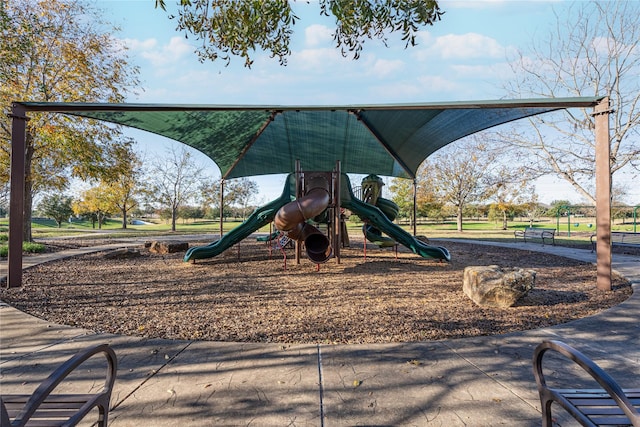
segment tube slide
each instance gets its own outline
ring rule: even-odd
[[[185,254],[183,261],[187,262],[191,260],[211,258],[216,256],[247,237],[252,233],[262,227],[269,224],[274,218],[279,209],[283,206],[291,202],[292,197],[295,193],[295,180],[292,174],[287,177],[283,191],[280,197],[255,210],[244,222],[236,227],[226,234],[220,239],[208,245],[190,248]]]
[[[274,219],[275,227],[293,240],[304,241],[308,257],[315,263],[324,263],[331,257],[332,253],[329,239],[319,230],[306,222],[308,219],[316,217],[326,210],[330,202],[329,184],[323,176],[310,177],[307,186],[310,190],[303,196],[281,207],[276,214]]]
[[[389,220],[379,208],[366,203],[359,200],[353,195],[348,178],[344,174],[342,178],[341,201],[341,206],[350,210],[364,220],[365,219],[373,226],[394,239],[401,244],[409,249],[416,254],[426,258],[440,259],[450,261],[451,257],[449,251],[443,247],[429,245],[415,238],[409,233]]]

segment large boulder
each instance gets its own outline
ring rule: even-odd
[[[464,271],[463,290],[465,294],[475,302],[478,306],[485,307],[511,307],[521,298],[527,294],[534,287],[536,272],[533,270],[526,270],[519,268],[501,268],[495,264],[490,266],[472,266],[466,267]]]
[[[149,249],[150,252],[160,254],[165,254],[186,251],[189,247],[188,242],[179,242],[153,241],[150,246]]]

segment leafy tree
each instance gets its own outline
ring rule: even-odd
[[[507,231],[508,225],[508,220],[514,218],[520,211],[519,205],[523,200],[527,198],[530,190],[525,190],[524,183],[512,182],[508,177],[509,175],[507,171],[503,170],[498,174],[499,180],[492,185],[493,194],[491,196],[495,202],[491,207],[496,211],[501,213],[502,217],[502,229]]]
[[[555,217],[563,215],[567,213],[567,207],[571,207],[571,203],[567,200],[555,200],[550,203],[551,207],[546,211],[546,215],[551,217]]]
[[[495,184],[494,171],[497,155],[476,140],[467,140],[458,144],[452,144],[439,151],[426,160],[421,168],[421,179],[426,179],[443,202],[452,204],[456,209],[457,229],[459,233],[463,231],[462,219],[465,206],[473,202],[481,201],[493,193]]]
[[[68,220],[73,214],[72,204],[73,200],[71,197],[59,194],[52,194],[44,196],[38,207],[38,209],[42,214],[44,216],[55,220],[60,229],[62,222]]]
[[[392,195],[391,200],[399,207],[399,218],[412,218],[413,214],[413,183],[410,179],[397,178],[393,178],[389,187],[389,189]]]
[[[10,190],[9,183],[8,182],[4,183],[0,183],[0,209],[2,216],[6,216],[6,212],[10,211],[9,210],[10,200]]]
[[[80,199],[75,201],[72,206],[73,212],[77,215],[91,218],[93,228],[95,228],[95,223],[98,222],[98,228],[101,229],[106,217],[114,211],[114,206],[108,194],[106,194],[104,190],[99,187],[92,187],[81,194]]]
[[[224,213],[228,213],[230,208],[236,201],[235,197],[236,193],[233,189],[233,181],[225,181],[224,189],[225,193],[223,199],[224,206],[220,207],[220,203],[221,179],[206,179],[201,180],[198,188],[202,204],[209,217],[214,217],[213,213],[217,212],[218,216]]]
[[[640,2],[624,1],[608,2],[575,2],[557,14],[548,36],[532,46],[530,52],[520,52],[512,63],[515,78],[505,87],[510,97],[548,97],[608,95],[612,104],[611,123],[612,128],[610,144],[611,152],[610,161],[612,180],[615,184],[614,175],[624,169],[638,171],[640,167],[640,78]],[[569,182],[582,196],[595,206],[594,173],[595,158],[594,121],[591,110],[577,110],[565,110],[562,114],[538,116],[529,120],[530,126],[518,126],[508,132],[501,132],[500,137],[519,158],[526,158],[529,179],[545,175],[555,175]]]
[[[254,196],[258,194],[258,186],[256,182],[245,178],[240,178],[228,182],[229,192],[229,196],[234,202],[238,204],[242,212],[242,218],[245,219],[248,207],[251,200]]]
[[[179,209],[178,213],[179,217],[185,220],[190,220],[194,221],[199,218],[204,218],[204,212],[202,208],[198,206],[184,206]]]
[[[176,19],[178,30],[195,37],[201,44],[196,52],[201,60],[215,60],[221,58],[228,65],[232,55],[244,58],[246,67],[250,67],[253,61],[251,57],[256,50],[265,50],[272,57],[277,57],[281,65],[285,65],[291,52],[289,45],[294,26],[299,19],[291,7],[291,2],[286,0],[242,1],[208,0],[180,0],[178,4],[178,15],[169,15],[169,19]],[[345,57],[351,51],[355,60],[359,57],[366,39],[378,39],[386,44],[388,33],[400,31],[406,47],[415,45],[417,33],[422,26],[431,25],[440,20],[442,13],[436,0],[406,1],[398,0],[376,1],[319,0],[320,14],[335,17],[336,28],[333,34],[334,41]],[[155,6],[166,10],[165,0],[155,0]]]
[[[421,169],[418,174],[416,193],[416,208],[418,216],[429,217],[439,219],[443,217],[442,210],[444,204],[435,190],[434,186],[428,171]]]
[[[80,102],[122,102],[130,88],[137,84],[137,68],[130,65],[124,48],[111,34],[114,30],[113,26],[105,22],[98,11],[77,0],[12,0],[0,2],[0,51],[2,55],[0,62],[0,103],[4,111],[0,116],[0,185],[5,185],[9,179],[11,132],[11,120],[7,114],[13,101]],[[121,143],[118,139],[119,128],[94,120],[75,118],[58,114],[32,113],[27,125],[25,167],[24,240],[31,240],[31,213],[34,194],[49,191],[62,191],[68,186],[70,175],[82,178],[98,177],[112,166],[110,156],[112,147]]]
[[[169,211],[171,220],[171,230],[176,232],[176,220],[178,216],[178,210],[192,199],[196,191],[202,171],[201,167],[197,166],[190,153],[183,147],[179,150],[175,148],[169,150],[166,157],[157,159],[151,168],[150,175],[148,179],[149,185],[149,197],[156,202]]]
[[[115,156],[117,160],[117,164],[112,177],[106,177],[102,180],[101,187],[107,199],[120,214],[122,218],[122,228],[126,230],[128,221],[128,213],[137,208],[139,204],[139,200],[138,195],[142,194],[146,191],[142,188],[141,178],[142,174],[142,162],[130,145],[124,145],[119,147]]]

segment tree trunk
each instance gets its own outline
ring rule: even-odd
[[[457,230],[458,232],[462,232],[463,230],[463,209],[462,205],[459,205],[457,209]]]
[[[507,218],[506,211],[507,210],[503,211],[503,230],[507,230]]]
[[[128,209],[124,208],[120,211],[122,211],[122,229],[126,229],[127,227],[127,210]]]
[[[171,231],[175,232],[176,230],[177,211],[177,209],[173,208],[172,210],[171,227]]]

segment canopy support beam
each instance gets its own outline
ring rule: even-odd
[[[605,97],[594,107],[595,127],[595,142],[596,208],[596,237],[597,289],[607,291],[612,290],[611,279],[612,270],[611,235],[611,193],[610,138],[609,117],[611,110],[609,104],[609,98]]]
[[[25,171],[26,139],[26,123],[28,119],[26,115],[26,109],[22,104],[12,103],[12,123],[11,157],[10,170],[10,207],[8,263],[7,287],[12,288],[22,287],[22,247],[24,228]]]
[[[376,139],[384,148],[387,152],[402,168],[407,174],[410,179],[415,179],[415,174],[407,164],[403,161],[398,156],[391,148],[382,137],[371,125],[361,114],[361,110],[349,110],[350,113],[355,115],[358,120],[363,123],[366,128]]]
[[[275,117],[279,114],[283,112],[282,110],[274,110],[269,117],[244,148],[240,154],[231,166],[226,172],[221,172],[222,174],[221,178],[226,179],[229,175],[229,174],[238,164],[245,156],[248,151],[251,147],[265,130],[271,122],[275,120]]]

